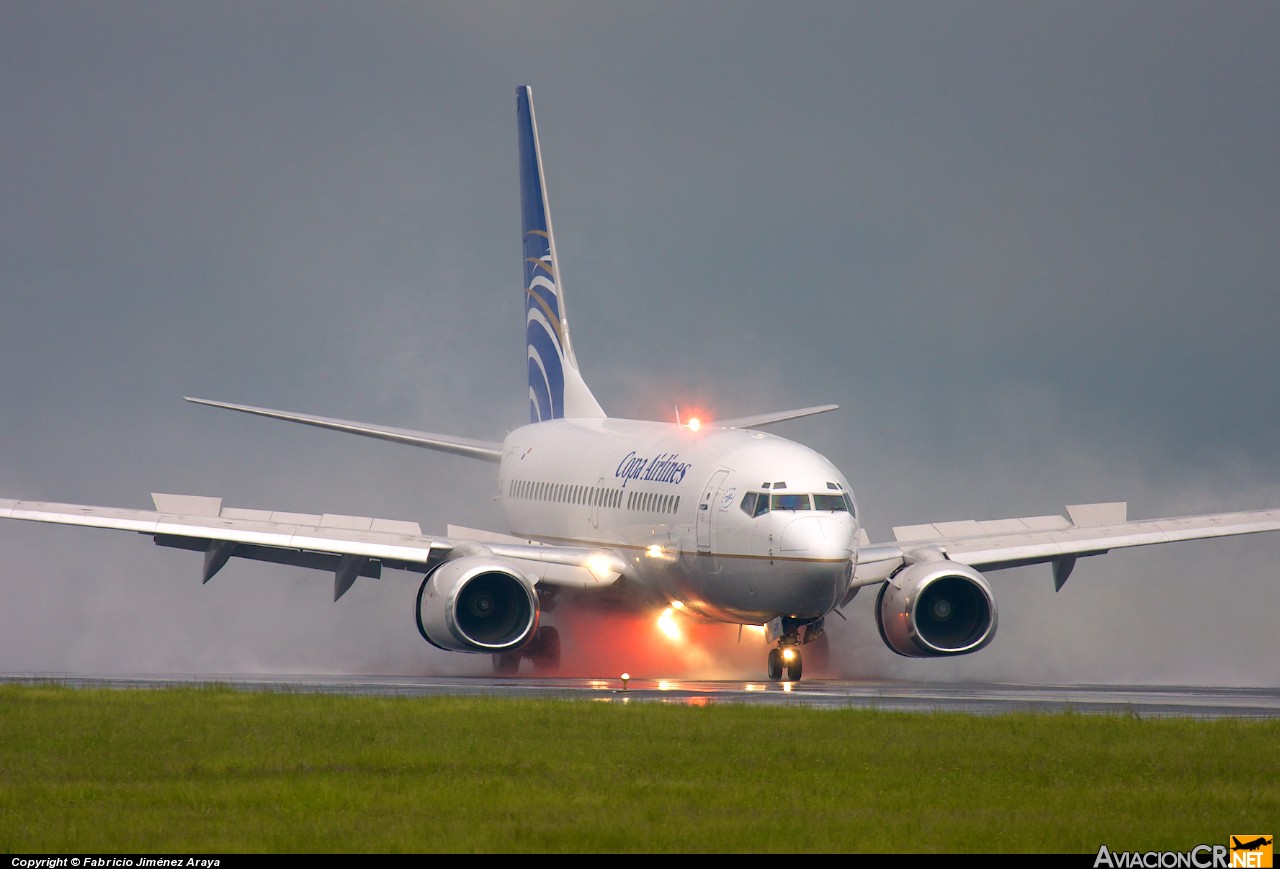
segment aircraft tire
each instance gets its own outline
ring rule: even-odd
[[[783,664],[783,677],[785,681],[796,682],[800,681],[803,670],[801,653],[799,647],[794,650],[794,656],[791,661]]]

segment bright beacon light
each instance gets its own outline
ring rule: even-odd
[[[669,640],[676,641],[681,641],[683,637],[679,627],[676,622],[672,608],[665,608],[657,621],[658,628]]]

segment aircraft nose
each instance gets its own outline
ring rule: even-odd
[[[856,524],[851,516],[838,516],[823,515],[799,517],[783,529],[779,548],[793,614],[821,615],[830,610],[846,591],[854,548]]]
[[[784,528],[780,541],[780,552],[783,557],[830,560],[849,559],[853,556],[856,528],[851,518],[846,515],[838,516],[816,515],[797,518]]]

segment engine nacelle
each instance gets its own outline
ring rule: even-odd
[[[448,651],[490,653],[512,650],[520,647],[533,636],[539,617],[539,603],[534,581],[524,574],[515,563],[496,557],[466,556],[445,562],[425,578],[418,592],[416,608],[417,623],[421,636],[434,646]]]
[[[997,624],[997,607],[990,587],[984,577],[970,566],[950,561],[940,560],[911,564],[882,585],[876,605],[877,623],[884,643],[896,653],[908,657],[930,657],[968,654],[985,647],[994,636]]]

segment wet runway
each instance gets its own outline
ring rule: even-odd
[[[998,714],[1018,711],[1132,715],[1140,717],[1239,718],[1280,718],[1280,688],[1226,688],[1170,686],[1068,685],[985,683],[928,683],[813,679],[795,683],[679,680],[514,677],[508,678],[341,675],[96,675],[36,673],[0,675],[0,683],[57,683],[75,687],[156,688],[184,685],[219,684],[252,691],[315,692],[420,697],[441,695],[571,699],[613,703],[656,702],[690,705],[732,704],[869,709],[922,712],[942,711],[975,714]]]

